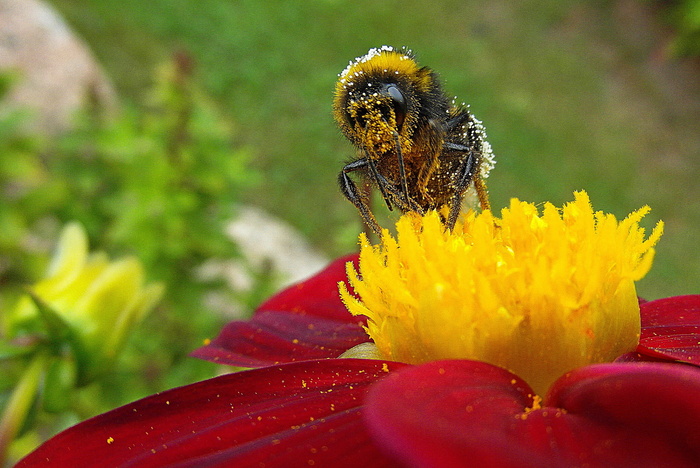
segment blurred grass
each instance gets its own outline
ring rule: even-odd
[[[336,189],[336,173],[354,152],[333,124],[330,106],[336,76],[350,60],[381,44],[411,46],[421,62],[442,74],[446,90],[468,104],[485,125],[499,162],[488,182],[495,208],[504,207],[511,197],[559,204],[572,199],[572,190],[587,189],[596,208],[623,216],[645,204],[652,206],[649,225],[661,218],[667,223],[653,270],[640,284],[639,293],[648,298],[700,292],[700,254],[696,245],[700,234],[699,144],[697,75],[676,74],[673,59],[664,58],[655,32],[641,23],[650,7],[643,2],[525,0],[521,2],[444,1],[439,3],[410,0],[381,2],[338,0],[299,2],[277,2],[206,0],[51,0],[56,7],[91,46],[125,99],[140,101],[153,68],[174,50],[185,49],[194,56],[201,85],[216,98],[237,124],[243,144],[252,146],[259,157],[253,164],[265,174],[263,189],[246,193],[246,202],[259,205],[292,223],[323,250],[334,256],[352,250],[360,224],[358,216]]]

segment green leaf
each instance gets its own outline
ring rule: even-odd
[[[45,329],[48,334],[48,341],[53,344],[58,344],[66,342],[72,333],[70,326],[56,311],[31,290],[28,290],[27,292],[37,308],[39,316],[43,323]]]
[[[69,357],[62,357],[64,358],[55,359],[48,367],[45,377],[43,400],[43,408],[48,412],[58,413],[69,410],[72,400],[72,392],[76,385],[77,381],[77,374],[76,363]]]
[[[89,372],[92,356],[88,353],[80,339],[78,334],[72,328],[55,310],[34,293],[29,291],[30,296],[37,307],[39,315],[44,325],[48,335],[48,342],[51,347],[54,354],[60,356],[64,348],[67,347],[71,350],[76,362],[76,370],[78,387],[88,383],[91,379]]]
[[[36,346],[31,344],[29,345],[15,344],[4,342],[0,342],[0,360],[8,360],[32,354],[36,350]]]

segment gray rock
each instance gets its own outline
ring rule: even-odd
[[[253,273],[265,270],[271,275],[276,291],[297,282],[304,280],[323,269],[329,263],[329,259],[309,245],[305,238],[291,226],[258,208],[250,206],[242,206],[237,209],[237,217],[226,226],[226,232],[229,237],[238,247],[241,254],[241,259],[221,260],[211,260],[202,265],[198,272],[200,279],[223,278],[233,292],[247,292],[253,288],[255,280]],[[230,298],[213,293],[204,299],[210,308],[229,319],[245,319],[248,312],[244,306],[235,302]]]
[[[49,6],[40,0],[0,0],[0,73],[15,75],[10,91],[0,103],[0,112],[4,113],[20,108],[27,108],[31,111],[30,127],[48,134],[54,134],[69,128],[72,114],[83,104],[88,96],[108,110],[116,107],[116,96],[112,86],[84,42],[77,38],[58,14]]]
[[[267,262],[280,279],[280,286],[286,286],[308,278],[326,266],[329,261],[326,257],[313,249],[303,236],[286,223],[257,208],[250,206],[239,207],[237,218],[229,223],[226,231],[229,237],[238,245],[246,260],[252,265],[259,268]]]

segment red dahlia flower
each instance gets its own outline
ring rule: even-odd
[[[657,233],[645,241],[637,225],[639,211],[620,223],[606,215],[592,212],[586,198],[580,195],[560,213],[547,205],[543,216],[517,201],[497,220],[487,213],[469,218],[450,234],[434,228],[430,219],[411,218],[398,227],[398,242],[385,235],[381,248],[365,244],[358,264],[353,256],[337,260],[317,276],[281,292],[262,305],[250,321],[229,323],[214,341],[194,352],[194,356],[233,366],[258,367],[153,395],[84,422],[54,437],[19,463],[20,468],[49,463],[53,466],[299,466],[304,465],[557,467],[561,466],[700,467],[700,296],[682,296],[641,303],[631,300],[635,281],[648,270]],[[463,316],[462,301],[497,320],[497,330],[476,315],[465,326],[444,311],[456,308]],[[364,356],[367,350],[344,352],[368,341],[367,332],[373,339],[369,352],[374,359],[337,358],[341,355]],[[502,340],[516,359],[508,361],[484,335]],[[478,276],[452,267],[454,263],[479,270]],[[343,289],[343,303],[337,293],[337,282],[350,282]],[[490,238],[491,257],[478,250]],[[368,321],[347,311],[345,305],[369,317]],[[567,333],[566,341],[547,333]],[[344,264],[354,261],[348,277]],[[550,324],[564,316],[564,326]]]

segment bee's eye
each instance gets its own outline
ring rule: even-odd
[[[392,84],[386,88],[386,92],[392,100],[396,121],[397,127],[400,128],[404,121],[407,111],[407,104],[404,95],[398,87]]]

